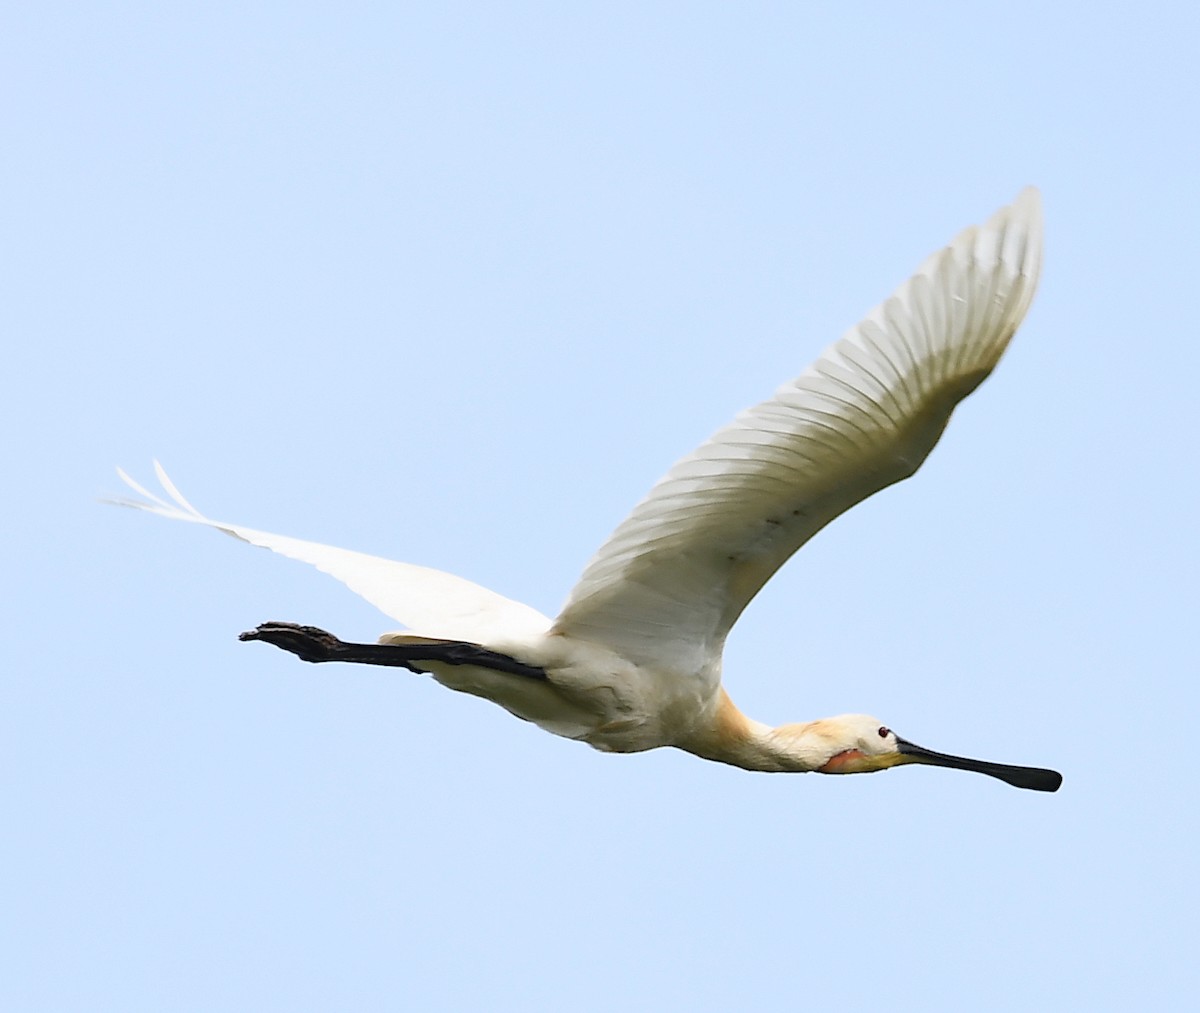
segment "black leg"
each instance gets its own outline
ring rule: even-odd
[[[361,644],[344,642],[328,632],[316,627],[280,622],[268,622],[239,635],[241,641],[264,641],[296,655],[303,660],[314,663],[335,661],[405,668],[410,671],[421,672],[412,662],[436,661],[452,665],[472,665],[532,678],[546,679],[546,672],[539,667],[528,665],[501,653],[467,642],[441,641],[425,644]]]

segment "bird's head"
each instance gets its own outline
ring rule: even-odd
[[[998,778],[1016,787],[1053,792],[1059,788],[1063,777],[1057,772],[1041,768],[1008,765],[940,753],[917,745],[897,735],[879,720],[867,715],[846,715],[816,721],[805,727],[805,738],[815,760],[813,769],[826,774],[844,774],[872,772],[903,764],[922,764],[974,771]]]

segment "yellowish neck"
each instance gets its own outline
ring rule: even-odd
[[[678,747],[701,757],[754,771],[773,772],[804,772],[816,770],[829,759],[829,749],[819,721],[802,724],[785,725],[775,728],[749,718],[734,705],[725,690],[721,687],[712,718],[705,727],[698,729],[686,739],[677,743]]]

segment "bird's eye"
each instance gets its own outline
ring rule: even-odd
[[[878,730],[878,735],[882,738],[886,738],[890,734],[890,730],[885,726],[881,726]]]

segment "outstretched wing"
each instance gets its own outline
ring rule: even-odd
[[[156,460],[155,471],[170,502],[146,490],[118,468],[118,475],[145,500],[119,500],[113,502],[173,519],[207,525],[239,539],[311,565],[338,580],[387,615],[429,637],[484,643],[544,635],[551,621],[531,607],[506,598],[465,579],[430,568],[393,561],[357,552],[211,520],[192,508]]]
[[[1039,277],[1042,245],[1040,199],[1031,187],[982,226],[966,229],[945,249],[930,257],[910,280],[830,348],[802,376],[780,388],[771,399],[747,411],[672,468],[616,530],[589,563],[552,630],[607,645],[636,661],[691,667],[715,656],[742,610],[777,569],[826,524],[859,501],[915,472],[937,442],[956,405],[990,374],[1030,305]]]

